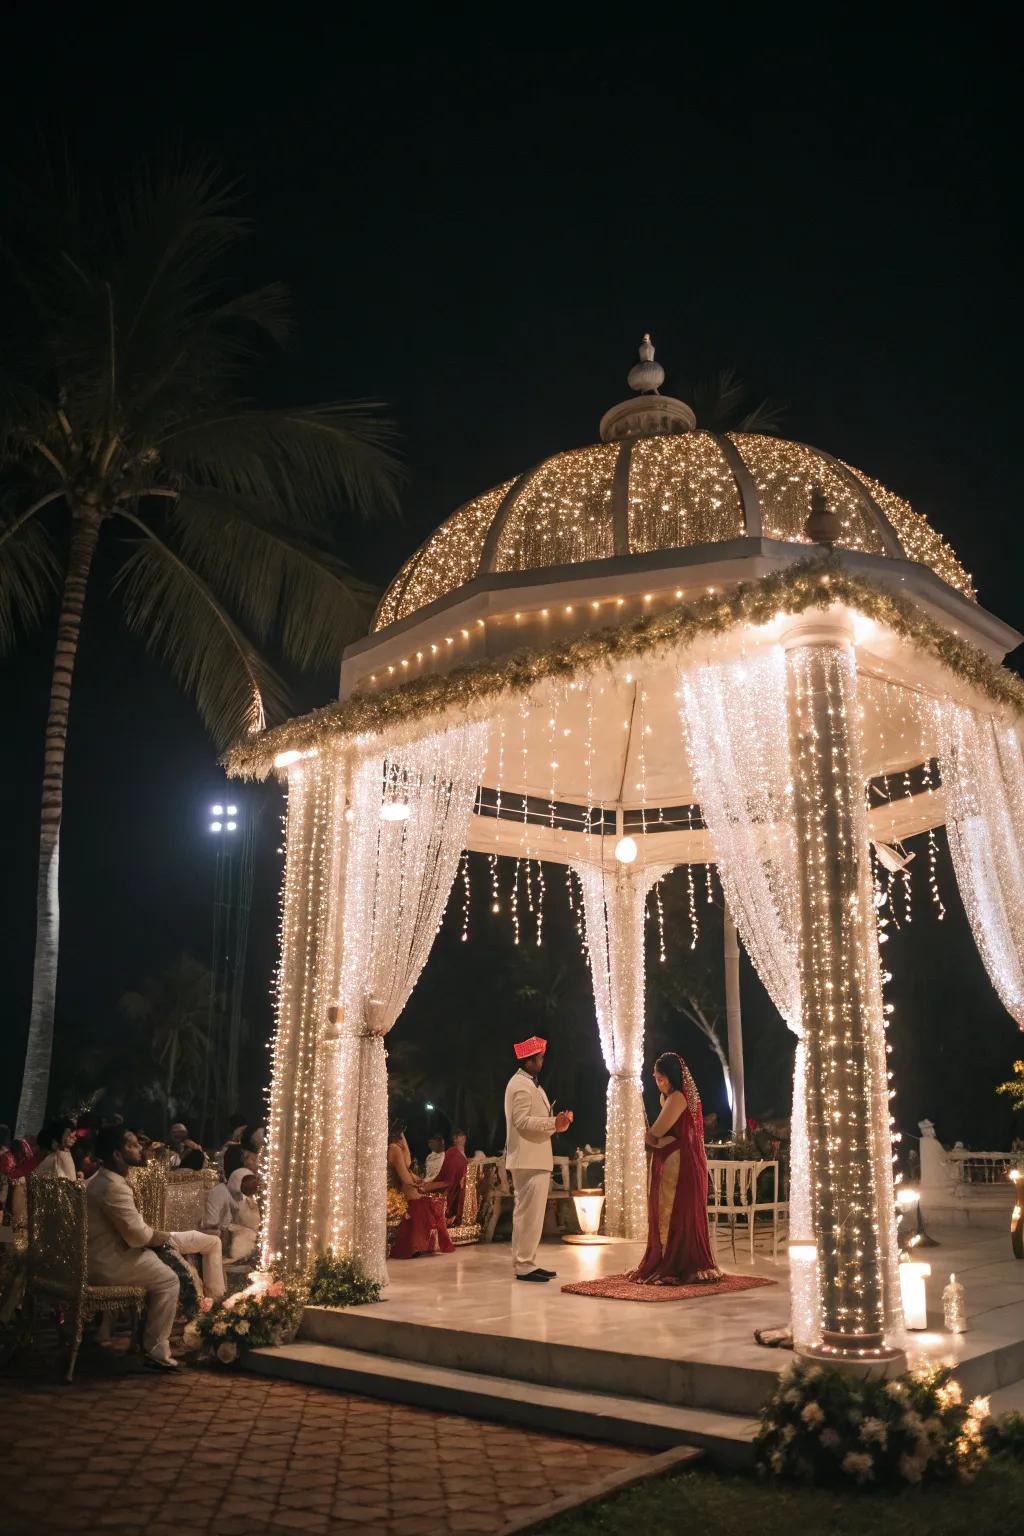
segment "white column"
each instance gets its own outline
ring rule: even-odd
[[[810,1350],[841,1361],[892,1358],[885,1337],[898,1316],[894,1297],[896,1248],[884,1030],[857,711],[856,672],[848,618],[830,613],[805,615],[793,621],[785,636],[790,758],[793,779],[799,915],[798,956],[806,1069],[804,1092],[813,1233],[816,1245],[820,1336]]]

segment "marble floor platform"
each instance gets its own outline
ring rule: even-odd
[[[449,1256],[426,1257],[390,1266],[391,1282],[380,1305],[350,1309],[307,1308],[300,1333],[303,1341],[552,1387],[611,1394],[746,1416],[757,1411],[790,1354],[758,1347],[753,1338],[754,1327],[785,1325],[789,1313],[788,1264],[760,1255],[744,1262],[742,1243],[735,1259],[727,1242],[719,1248],[719,1261],[731,1273],[755,1273],[777,1281],[775,1286],[688,1301],[646,1305],[563,1294],[561,1284],[622,1271],[638,1260],[640,1245],[622,1243],[593,1248],[547,1242],[542,1249],[541,1263],[559,1274],[549,1285],[524,1285],[512,1279],[509,1245],[472,1245]],[[928,1358],[955,1363],[965,1392],[991,1392],[1024,1379],[1024,1264],[1013,1261],[1006,1232],[958,1227],[933,1231],[941,1246],[920,1254],[934,1266],[928,1285],[928,1332],[907,1335],[911,1362]],[[942,1328],[941,1290],[953,1269],[967,1289],[968,1332],[956,1339]]]

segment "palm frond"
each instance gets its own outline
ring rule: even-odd
[[[183,689],[191,695],[208,730],[220,746],[262,727],[266,715],[281,717],[287,708],[285,687],[200,577],[146,525],[129,513],[123,515],[146,535],[126,560],[115,581],[128,628],[143,635],[147,649],[160,654]]]
[[[214,491],[183,496],[170,519],[184,557],[210,584],[253,635],[262,640],[275,636],[286,656],[302,668],[339,663],[345,644],[366,630],[378,590],[357,578],[338,556],[306,534],[269,521],[258,511]]]
[[[216,486],[232,496],[259,503],[280,519],[312,526],[344,498],[364,515],[377,508],[396,508],[399,466],[389,447],[394,432],[374,402],[332,404],[292,410],[240,410],[212,416],[175,429],[157,446],[171,475],[203,487]]]
[[[35,518],[24,522],[20,516],[0,521],[0,656],[11,650],[20,632],[32,629],[40,622],[49,599],[57,588],[59,580],[59,565],[46,530]]]
[[[776,435],[780,432],[785,416],[785,406],[767,396],[737,422],[734,430],[745,433],[758,433],[764,435]]]

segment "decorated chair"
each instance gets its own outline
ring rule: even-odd
[[[200,1229],[205,1221],[206,1194],[220,1182],[218,1171],[214,1166],[199,1170],[172,1170],[167,1173],[164,1209],[164,1226],[171,1231],[184,1231]]]
[[[129,1168],[125,1176],[132,1191],[136,1205],[146,1224],[156,1229],[163,1229],[167,1171],[160,1161],[152,1161],[139,1166]]]
[[[28,1292],[33,1315],[38,1301],[45,1297],[62,1307],[71,1348],[65,1380],[71,1383],[86,1322],[95,1314],[131,1308],[138,1326],[147,1295],[141,1287],[89,1285],[87,1275],[87,1218],[85,1188],[80,1182],[56,1178],[40,1178],[32,1174],[28,1180]]]

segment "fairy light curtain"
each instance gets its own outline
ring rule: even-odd
[[[330,1226],[334,1251],[357,1261],[368,1276],[385,1283],[387,1094],[385,1038],[398,1018],[427,959],[454,881],[485,756],[487,722],[473,722],[431,734],[385,754],[369,753],[356,763],[352,780],[343,899],[340,1030],[336,1087],[336,1132]]]
[[[979,953],[1001,1002],[1020,1027],[1024,1028],[1024,768],[1018,736],[1009,726],[946,699],[936,703],[941,778],[945,794],[947,835],[958,886]]]
[[[280,960],[276,981],[276,1025],[272,1048],[272,1071],[267,1140],[267,1200],[263,1237],[264,1260],[281,1260],[290,1268],[301,1268],[316,1237],[314,1173],[321,1165],[323,1147],[325,1056],[324,1034],[328,1007],[335,996],[331,962],[340,845],[344,820],[344,753],[326,751],[291,767],[288,784],[285,872],[281,911]]]
[[[646,896],[652,885],[670,870],[670,865],[648,866],[637,871],[620,866],[614,873],[596,865],[575,866],[582,889],[586,940],[602,1054],[608,1071],[605,1158],[605,1228],[608,1235],[642,1241],[647,1234],[645,1115],[642,1087],[645,1011],[644,927]]]
[[[776,1009],[797,1036],[791,1126],[790,1225],[794,1237],[810,1238],[812,1229],[806,1113],[806,1055],[800,1023],[799,975],[794,920],[799,905],[794,850],[785,657],[778,647],[750,659],[704,666],[682,676],[682,721],[702,815],[715,845],[719,878],[743,944]],[[798,1343],[811,1342],[817,1331],[814,1265],[803,1263],[793,1266],[791,1286],[794,1335]]]

